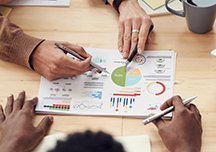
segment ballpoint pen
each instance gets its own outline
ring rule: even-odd
[[[68,53],[72,55],[82,61],[86,59],[80,55],[76,52],[70,49],[59,43],[55,43],[55,45],[65,53]],[[99,73],[104,72],[110,74],[106,69],[107,68],[104,68],[96,64],[91,61],[90,64],[90,65],[98,70],[97,72]]]
[[[174,106],[172,106],[158,113],[147,118],[142,121],[144,124],[145,125],[163,116],[173,111],[174,110]],[[196,96],[192,96],[194,97],[191,97],[187,99],[186,98],[183,102],[184,106],[186,106],[195,99],[198,97]]]
[[[137,53],[137,44],[129,57],[126,62],[125,64],[126,68],[128,65],[133,59]]]
[[[125,64],[126,68],[128,65],[133,59],[136,55],[138,51],[137,50],[137,44],[128,58]],[[154,27],[155,26],[151,25],[149,31],[148,36],[152,30]]]

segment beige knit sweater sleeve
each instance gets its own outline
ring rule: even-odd
[[[29,63],[30,57],[30,56],[33,51],[43,40],[41,39],[35,38],[28,35],[24,33],[22,29],[16,25],[10,22],[8,18],[0,15],[0,59],[17,64],[31,68]]]

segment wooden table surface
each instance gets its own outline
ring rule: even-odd
[[[193,34],[188,29],[184,18],[179,17],[172,15],[165,15],[167,16],[152,17],[155,26],[154,31],[151,36],[151,41],[148,42],[147,49],[151,50],[174,49],[177,53],[177,60],[176,75],[174,89],[175,94],[179,94],[183,97],[188,97],[194,95],[199,96],[195,102],[202,114],[203,134],[203,141],[202,152],[213,152],[216,148],[216,57],[210,56],[210,51],[216,48],[216,27],[214,24],[214,30],[204,35]],[[15,23],[23,28],[25,32],[36,37],[45,38],[51,40],[58,40],[71,42],[85,47],[117,49],[118,25],[118,15],[114,12],[110,6],[106,6],[99,0],[72,0],[69,8],[33,7],[18,7],[13,9],[9,17],[13,23]],[[61,132],[71,133],[88,129],[97,130],[103,130],[116,136],[148,134],[151,138],[152,148],[152,152],[167,152],[167,151],[160,138],[154,125],[142,126],[141,119],[137,119],[118,117],[99,117],[77,116],[55,116],[53,125],[51,129],[50,134]],[[38,95],[40,76],[34,72],[20,66],[5,62],[0,60],[0,104],[5,105],[7,96],[11,93],[16,95],[22,90],[26,90],[28,98],[32,98]],[[36,125],[42,116],[36,116],[35,121]]]

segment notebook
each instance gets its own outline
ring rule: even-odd
[[[145,11],[145,12],[151,16],[155,16],[162,15],[170,14],[167,10],[165,6],[165,0],[138,0],[138,1],[140,5]],[[179,0],[174,0],[170,2],[169,6],[177,10],[181,10],[183,9],[182,4]]]

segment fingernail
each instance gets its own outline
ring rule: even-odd
[[[26,92],[23,90],[19,93],[23,93],[22,94]]]
[[[140,54],[144,51],[139,48],[138,51],[139,55]]]
[[[123,57],[126,58],[127,57],[127,53],[125,52],[123,52]]]
[[[119,51],[122,52],[123,52],[122,47],[119,47]]]

